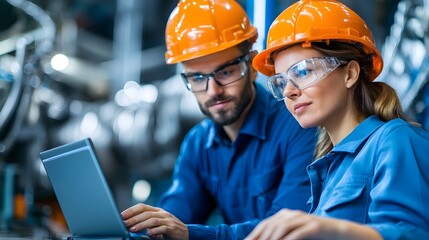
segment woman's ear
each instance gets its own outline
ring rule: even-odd
[[[354,60],[352,60],[345,66],[346,74],[347,72],[347,77],[345,80],[345,84],[347,88],[351,88],[359,79],[360,70],[360,66],[358,62]]]

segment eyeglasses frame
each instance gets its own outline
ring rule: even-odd
[[[218,81],[215,77],[216,74],[227,67],[244,63],[250,60],[250,54],[248,53],[246,54],[241,56],[227,63],[220,66],[214,71],[208,74],[199,73],[195,73],[190,75],[188,75],[185,73],[180,73],[181,77],[185,84],[188,90],[194,93],[198,93],[205,92],[208,90],[208,84],[210,79],[214,80],[218,86],[226,86],[230,84],[234,83],[240,80],[248,74],[248,67],[246,63],[245,65],[245,69],[243,69],[240,65],[241,74],[240,78],[226,84],[223,84]],[[201,90],[195,91],[192,90],[192,87],[188,80],[188,77],[197,76],[195,75],[199,75],[204,77],[207,78],[205,90]]]

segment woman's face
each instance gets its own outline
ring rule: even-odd
[[[289,82],[286,86],[283,93],[286,106],[291,113],[303,128],[322,126],[328,128],[336,128],[345,120],[352,109],[348,94],[347,71],[342,67],[338,67],[320,80],[310,84],[301,90]],[[305,59],[317,57],[322,57],[321,53],[311,48],[304,48],[297,45],[283,50],[274,56],[274,64],[276,73],[284,73],[288,70],[295,64]],[[308,69],[308,71],[304,71],[303,74],[312,73],[313,69]]]

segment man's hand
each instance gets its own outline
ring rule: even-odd
[[[146,229],[149,236],[154,237],[161,238],[165,237],[169,239],[174,239],[189,240],[189,235],[187,226],[174,216],[168,212],[162,209],[139,203],[123,211],[121,214],[125,224],[130,230],[132,232],[137,232]]]

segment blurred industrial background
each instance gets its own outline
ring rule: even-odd
[[[120,210],[138,202],[155,204],[161,194],[168,187],[181,140],[190,127],[203,118],[192,95],[188,93],[177,73],[181,71],[180,66],[164,64],[164,28],[170,13],[177,4],[176,0],[0,0],[0,238],[6,237],[38,239],[55,238],[67,233],[67,228],[39,158],[38,152],[85,137],[91,137],[97,149],[97,153]],[[347,0],[342,1],[361,15],[373,31],[376,42],[384,57],[385,68],[378,80],[390,83],[397,91],[410,118],[429,128],[429,0]],[[265,35],[273,19],[284,9],[295,1],[285,0],[240,0],[240,4],[246,9],[260,33],[255,48],[260,50],[264,47]],[[259,76],[260,81],[264,81],[264,76]]]

